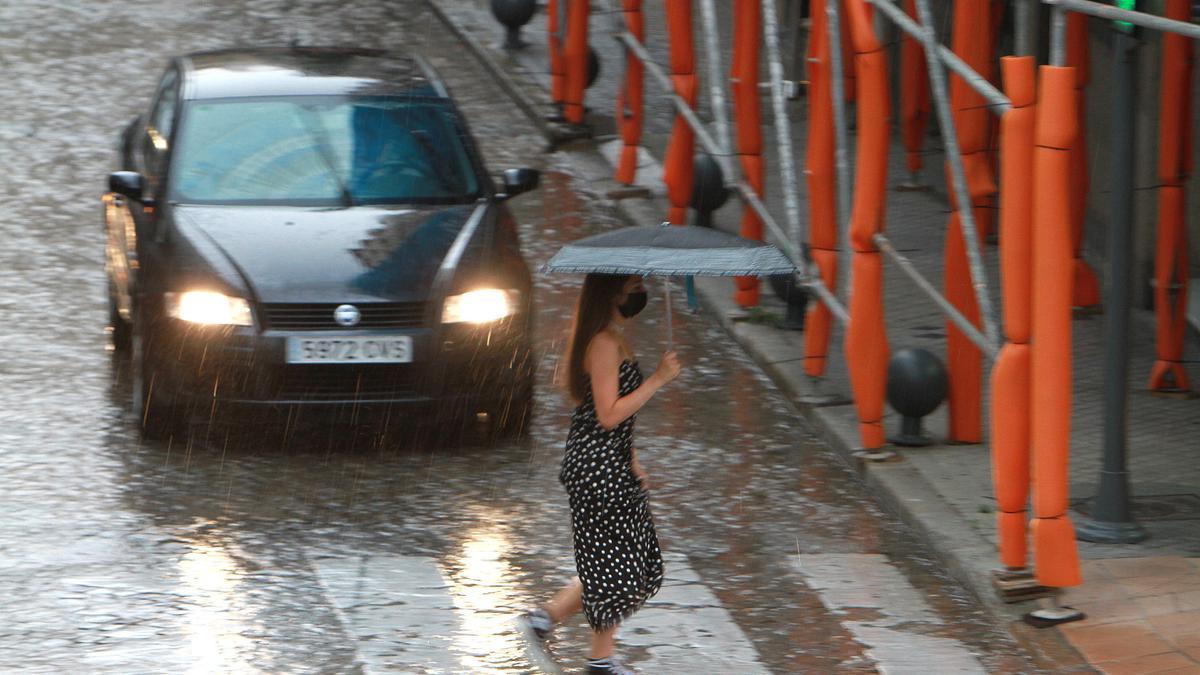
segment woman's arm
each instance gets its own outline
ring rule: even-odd
[[[674,352],[668,352],[656,372],[644,381],[642,385],[626,396],[619,396],[619,371],[622,358],[618,339],[607,333],[600,333],[594,338],[585,358],[585,365],[590,376],[598,423],[607,430],[611,430],[640,410],[654,394],[678,374],[679,366]]]

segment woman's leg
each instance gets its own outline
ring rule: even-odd
[[[608,658],[612,656],[615,650],[615,635],[618,627],[614,626],[600,631],[592,631],[590,659],[599,659]]]
[[[557,625],[582,609],[582,584],[580,579],[576,576],[553,597],[550,602],[543,607]]]

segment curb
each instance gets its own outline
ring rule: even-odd
[[[733,316],[738,309],[722,280],[696,277],[697,300],[786,395],[814,433],[831,448],[859,475],[881,505],[914,531],[943,564],[945,572],[968,591],[998,627],[1003,627],[1039,668],[1054,672],[1096,672],[1060,632],[1032,628],[1020,620],[1023,614],[1037,607],[1033,601],[1006,604],[995,595],[990,572],[999,565],[995,547],[971,528],[916,467],[903,461],[887,462],[869,462],[854,456],[857,449],[857,423],[849,404],[821,406],[805,402],[803,398],[829,393],[817,391],[798,361],[772,362],[765,347],[779,341],[778,330],[735,320]],[[543,118],[541,110],[550,107],[548,98],[542,105],[498,63],[497,58],[465,32],[432,0],[425,3],[465,46],[530,119],[551,146],[579,135],[567,135]],[[630,225],[661,221],[664,210],[653,197],[615,200],[615,212]],[[612,164],[595,141],[585,152],[607,167]],[[639,173],[655,170],[655,166],[639,166]]]

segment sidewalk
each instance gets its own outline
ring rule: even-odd
[[[747,320],[733,302],[730,280],[697,278],[697,290],[706,313],[718,319],[796,403],[798,411],[856,468],[884,502],[925,538],[953,575],[976,594],[984,607],[1050,671],[1099,669],[1111,673],[1200,672],[1200,507],[1200,401],[1153,398],[1142,389],[1154,356],[1152,312],[1135,310],[1131,337],[1129,415],[1129,460],[1135,513],[1151,537],[1138,545],[1079,544],[1085,584],[1063,592],[1060,602],[1086,612],[1087,620],[1036,630],[1020,622],[1020,616],[1036,606],[1030,602],[1007,605],[997,598],[990,575],[999,565],[995,541],[995,507],[987,446],[942,444],[900,451],[900,461],[863,464],[852,455],[858,443],[855,409],[847,404],[815,406],[810,401],[848,398],[849,388],[837,329],[827,378],[815,381],[802,373],[803,335]],[[551,143],[561,131],[539,120],[548,111],[544,15],[538,14],[523,35],[532,45],[515,56],[498,49],[501,33],[483,0],[431,0],[431,4],[474,50],[519,105],[538,120]],[[1071,479],[1072,503],[1085,510],[1099,480],[1102,448],[1102,316],[1074,321],[1075,375]],[[943,195],[935,192],[891,192],[888,207],[888,236],[939,286],[947,206]],[[888,264],[885,287],[890,347],[922,347],[944,355],[944,322],[934,305],[893,266]],[[650,189],[650,198],[621,199],[616,206],[629,221],[641,224],[660,222],[667,210],[656,156],[661,156],[671,117],[653,81],[647,78],[647,125],[638,182]],[[610,110],[623,59],[607,33],[613,17],[598,13],[592,16],[592,44],[602,57],[602,75],[587,97],[596,136],[588,147],[608,159],[615,157],[620,142],[604,136],[612,131]],[[803,159],[806,106],[802,100],[788,103],[798,165]],[[768,154],[767,205],[773,214],[783,214],[776,155]],[[734,198],[716,216],[717,227],[735,229],[741,207]],[[996,307],[999,276],[996,247],[988,246],[984,253]],[[937,438],[946,427],[945,406],[925,420],[925,431]],[[661,8],[647,8],[647,35],[663,35]],[[892,185],[903,178],[903,153],[896,145],[891,156]],[[784,306],[764,287],[762,306],[767,312],[782,315]],[[926,156],[926,175],[940,176],[941,156],[935,151]],[[769,101],[764,98],[765,138],[773,139]],[[665,39],[652,42],[651,54],[664,63]],[[899,428],[899,417],[890,411],[884,421],[889,433]],[[595,185],[599,194],[621,187],[610,179]],[[1193,359],[1200,349],[1193,338],[1187,353]],[[597,157],[598,175],[606,168]]]

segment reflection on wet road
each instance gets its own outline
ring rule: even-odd
[[[273,427],[199,427],[169,443],[141,443],[128,416],[129,365],[105,350],[106,310],[99,197],[119,128],[144,105],[168,54],[196,49],[300,39],[421,49],[444,71],[494,169],[530,165],[544,169],[544,189],[514,201],[527,255],[534,268],[566,241],[618,225],[572,153],[542,154],[542,140],[474,63],[467,61],[421,2],[255,0],[194,2],[52,4],[18,0],[0,6],[0,90],[7,104],[0,125],[0,161],[10,202],[0,218],[0,303],[6,322],[0,338],[0,592],[0,670],[75,672],[528,672],[531,667],[509,622],[517,610],[545,597],[573,572],[566,498],[556,480],[569,410],[552,383],[578,278],[537,276],[539,392],[530,438],[494,446],[474,442],[449,447],[428,435],[397,443],[346,425],[283,434]],[[971,670],[1022,671],[1026,663],[923,553],[912,534],[879,509],[849,470],[808,434],[787,401],[711,321],[682,313],[674,318],[684,372],[640,417],[637,441],[654,484],[652,501],[669,569],[663,593],[623,629],[626,653],[647,672],[733,672],[865,672],[913,665],[897,656],[897,643],[939,645],[922,660]],[[655,364],[664,336],[661,296],[652,293],[652,305],[630,333],[644,363]],[[568,671],[577,672],[585,654],[586,627],[578,620],[562,628],[551,646]],[[836,572],[853,563],[862,573],[847,581]]]

